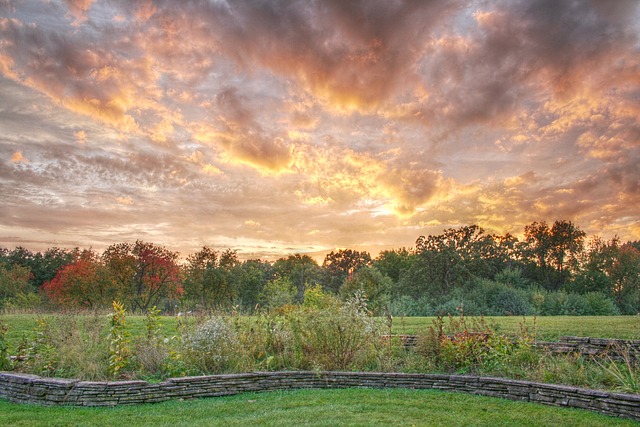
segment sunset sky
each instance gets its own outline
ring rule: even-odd
[[[185,256],[203,246],[238,249],[241,258],[275,258],[293,253],[308,253],[320,259],[336,248],[367,250],[375,257],[380,250],[413,246],[418,235],[439,234],[442,230],[476,223],[490,232],[519,234],[531,221],[571,220],[590,235],[640,240],[640,1],[518,1],[170,0],[162,1],[94,0],[0,0],[0,247],[22,246],[39,251],[52,246],[103,249],[110,244],[139,239],[160,244]]]

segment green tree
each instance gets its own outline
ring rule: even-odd
[[[351,276],[346,281],[344,285],[340,290],[341,296],[345,299],[351,298],[361,290],[368,302],[369,309],[375,314],[381,314],[390,301],[390,295],[393,285],[393,281],[387,276],[382,274],[376,267],[366,266],[359,269]]]
[[[524,231],[525,239],[521,246],[523,256],[528,261],[535,279],[542,283],[547,289],[556,290],[562,287],[570,278],[577,266],[577,262],[584,248],[585,233],[569,221],[554,221],[553,227],[549,227],[545,221],[535,222],[526,226]]]
[[[323,287],[333,293],[337,293],[349,276],[355,273],[360,268],[371,264],[371,257],[369,253],[348,249],[342,249],[335,252],[333,251],[326,255],[322,265],[324,270]]]
[[[439,235],[420,236],[416,242],[416,259],[411,268],[402,278],[402,288],[413,287],[413,292],[409,295],[417,299],[425,293],[441,300],[444,296],[470,282],[473,277],[486,277],[491,275],[491,267],[488,260],[494,253],[494,236],[487,235],[482,228],[476,225],[461,227],[457,229],[448,229]]]
[[[372,265],[380,271],[384,275],[388,276],[393,282],[395,286],[399,281],[403,273],[409,269],[412,262],[411,257],[411,253],[407,248],[403,248],[396,250],[388,250],[380,252],[377,258],[373,261]]]
[[[20,265],[5,264],[4,262],[0,262],[0,308],[2,308],[6,302],[11,300],[21,295],[28,294],[31,290],[29,282],[31,278],[31,273],[29,269]]]
[[[308,255],[304,254],[289,255],[287,258],[279,258],[273,265],[273,269],[277,276],[288,278],[296,290],[296,296],[294,300],[301,303],[304,297],[304,292],[307,286],[317,283],[321,278],[322,274],[322,270],[316,261]]]
[[[5,253],[4,259],[12,265],[19,265],[23,267],[28,268],[31,273],[30,283],[34,291],[40,288],[44,283],[53,279],[60,268],[72,262],[79,252],[78,248],[72,250],[68,250],[55,247],[47,249],[44,253],[36,252],[32,252],[24,247],[18,246],[13,250]]]
[[[292,304],[295,296],[297,292],[295,288],[287,277],[277,277],[277,278],[270,280],[263,289],[260,295],[260,300],[263,306],[271,310],[288,305]]]
[[[230,249],[220,252],[204,246],[201,250],[189,256],[183,269],[184,273],[184,291],[183,302],[192,308],[207,310],[215,308],[229,308],[238,296],[237,284],[234,280],[235,270],[240,263],[237,256],[237,252]]]
[[[260,295],[263,289],[269,281],[276,277],[271,263],[257,259],[258,260],[247,260],[237,265],[233,270],[232,279],[234,283],[234,288],[237,289],[237,297],[238,301],[245,310],[253,310],[260,302]]]

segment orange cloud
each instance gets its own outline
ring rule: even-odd
[[[24,157],[21,151],[17,151],[13,153],[11,157],[11,162],[14,163],[27,163],[30,161],[25,157]]]

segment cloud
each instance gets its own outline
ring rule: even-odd
[[[14,163],[27,163],[29,162],[27,158],[23,156],[22,152],[21,151],[17,151],[13,153],[11,157],[11,162]]]
[[[94,0],[64,0],[64,2],[67,6],[69,10],[69,14],[75,18],[73,25],[79,25],[87,20],[87,14]]]
[[[0,233],[32,242],[41,234],[46,241],[108,243],[137,233],[187,249],[209,244],[239,245],[252,254],[371,245],[393,247],[410,245],[422,231],[474,223],[493,229],[516,232],[533,220],[571,219],[592,230],[638,239],[638,171],[640,67],[639,7],[637,1],[589,2],[540,0],[485,2],[455,0],[450,2],[383,1],[178,1],[102,2],[53,0],[32,5],[25,1],[4,5],[0,26],[0,148],[0,192],[3,196]]]

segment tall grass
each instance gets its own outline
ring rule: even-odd
[[[117,308],[111,315],[79,315],[67,314],[39,316],[30,329],[23,330],[18,344],[11,346],[8,336],[14,326],[23,322],[6,322],[10,330],[0,335],[0,354],[3,341],[8,353],[17,357],[6,369],[48,376],[70,377],[88,380],[140,378],[155,381],[177,376],[256,371],[291,370],[352,370],[457,373],[470,373],[636,392],[640,369],[635,361],[608,363],[572,355],[552,355],[536,350],[532,343],[540,328],[540,319],[519,319],[518,326],[507,331],[492,318],[449,317],[431,319],[431,324],[422,326],[416,349],[407,349],[387,336],[392,325],[389,320],[371,316],[363,299],[356,297],[346,302],[328,299],[321,304],[296,305],[277,312],[264,312],[254,316],[209,316],[203,315],[175,318],[161,318],[157,310],[152,309],[143,317],[131,317]]]

